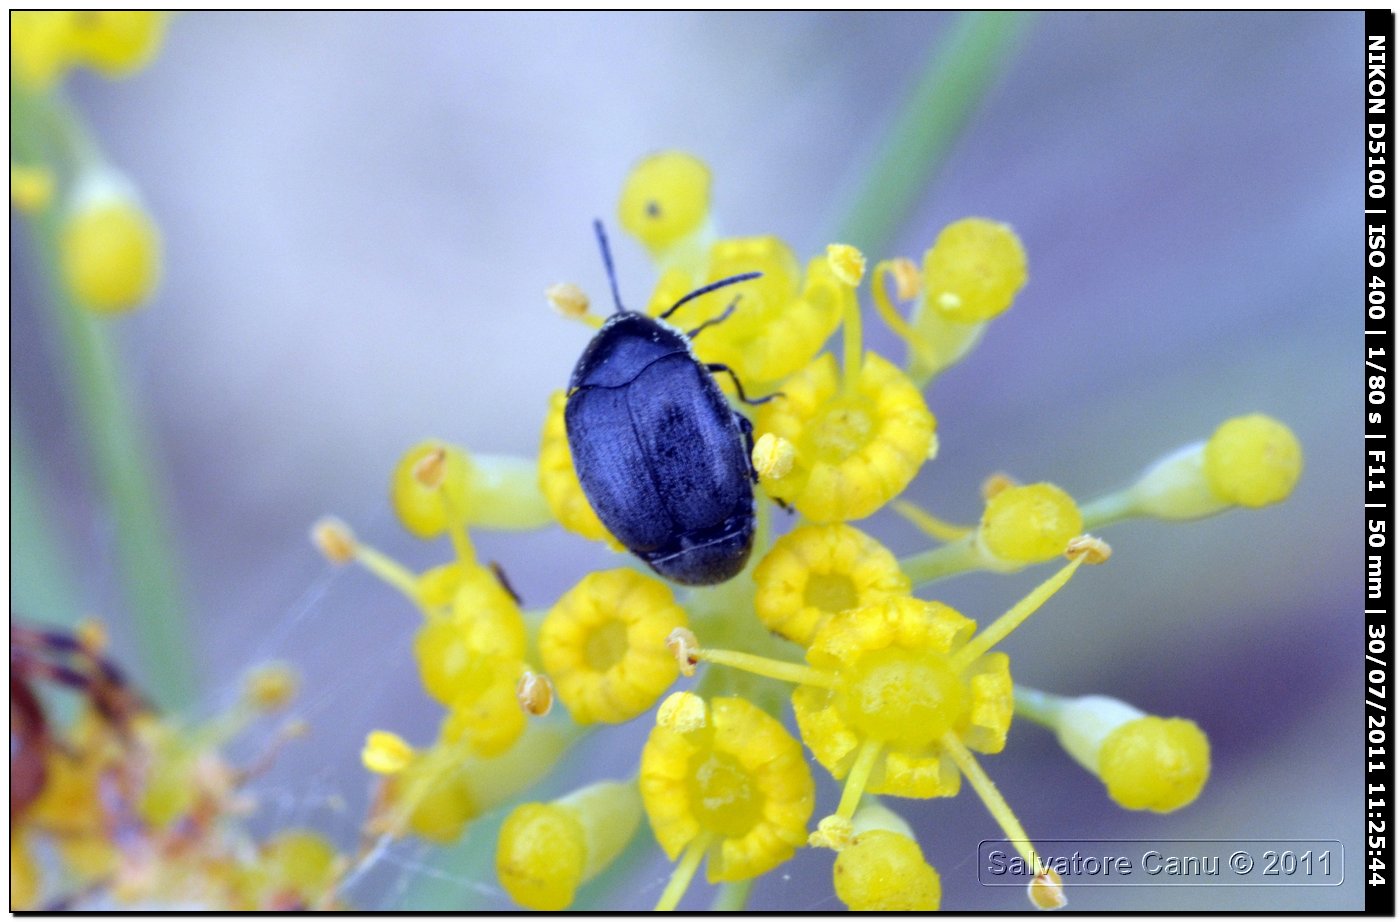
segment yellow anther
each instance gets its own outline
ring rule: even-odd
[[[354,535],[349,526],[339,519],[332,517],[325,517],[315,523],[311,531],[312,541],[331,564],[343,565],[350,562],[354,559],[356,551],[356,543]]]
[[[425,540],[434,538],[446,531],[452,534],[454,541],[460,542],[470,506],[470,486],[472,462],[464,449],[434,438],[414,444],[399,459],[391,476],[389,490],[391,503],[400,522],[412,535]]]
[[[440,488],[444,482],[447,463],[447,453],[445,448],[439,445],[431,449],[412,465],[412,476],[419,485],[427,489],[436,490]]]
[[[1065,553],[1066,557],[1071,560],[1082,557],[1084,562],[1089,565],[1097,565],[1106,562],[1112,554],[1111,547],[1104,541],[1092,535],[1087,534],[1071,539],[1068,543]]]
[[[917,297],[922,285],[922,277],[916,262],[903,256],[889,261],[889,271],[895,282],[896,297],[903,301],[911,300]]]
[[[845,244],[829,244],[826,251],[828,263],[834,275],[843,283],[853,288],[858,286],[864,277],[866,266],[866,257],[856,247]]]
[[[1059,872],[1046,868],[1036,875],[1028,886],[1028,899],[1038,910],[1054,910],[1062,908],[1067,905],[1067,901]]]
[[[892,303],[887,290],[886,278],[895,279],[897,297],[904,301],[917,295],[920,280],[917,268],[907,259],[881,261],[876,265],[871,288],[874,302],[877,311],[890,329],[907,343],[912,353],[928,364],[936,364],[937,357],[928,337],[920,335],[899,312]]]
[[[817,829],[808,836],[808,844],[812,847],[827,848],[838,852],[850,846],[853,834],[853,825],[850,819],[836,814],[825,816],[819,823]]]
[[[695,653],[699,646],[698,638],[690,629],[683,627],[678,627],[669,634],[666,640],[666,646],[675,658],[681,674],[687,677],[693,676],[698,661],[695,657]]]
[[[692,733],[704,728],[708,723],[708,715],[703,699],[693,693],[685,692],[677,692],[669,696],[660,706],[657,713],[657,725],[664,727],[682,735]]]
[[[765,433],[756,441],[752,454],[754,468],[761,477],[778,480],[786,476],[791,470],[796,458],[796,449],[789,440],[771,433]]]
[[[363,764],[368,770],[377,774],[390,775],[398,774],[412,763],[417,754],[413,747],[399,736],[389,731],[377,730],[369,732],[361,755]]]
[[[246,676],[244,684],[244,699],[260,712],[271,712],[284,709],[296,695],[298,687],[298,676],[295,670],[287,664],[279,663],[268,663],[254,669]]]
[[[308,906],[315,906],[333,887],[335,879],[342,866],[342,861],[331,842],[319,833],[306,829],[291,828],[279,831],[262,844],[253,883],[259,890],[263,905],[277,905],[268,901],[285,900],[290,896]]]
[[[590,301],[587,295],[578,285],[571,283],[558,283],[546,289],[545,295],[551,305],[559,314],[572,319],[581,319],[588,315],[590,307]]]
[[[527,669],[522,675],[516,687],[516,695],[522,709],[531,716],[542,717],[549,714],[553,706],[554,696],[552,683],[546,675],[536,673]]]
[[[994,472],[984,479],[980,487],[980,492],[984,501],[989,501],[1006,489],[1021,486],[1021,481],[1004,472]]]

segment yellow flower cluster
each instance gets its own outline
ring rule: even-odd
[[[287,827],[258,842],[239,822],[251,799],[246,787],[283,743],[304,731],[298,721],[288,719],[271,732],[264,755],[248,765],[233,765],[222,752],[227,744],[291,705],[298,677],[287,666],[267,663],[246,675],[242,696],[230,710],[196,726],[177,725],[153,713],[101,651],[102,633],[84,629],[73,634],[16,627],[12,631],[12,728],[11,909],[37,909],[101,885],[120,906],[169,904],[239,911],[345,908],[336,890],[347,861],[325,836],[311,830]],[[54,686],[79,695],[77,717],[61,727],[42,703]],[[35,853],[47,849],[57,861],[40,861]]]
[[[106,161],[65,100],[52,91],[70,69],[84,65],[110,78],[125,77],[148,65],[160,48],[170,14],[165,12],[80,10],[76,11],[16,11],[11,14],[12,129],[11,202],[23,213],[41,216],[52,206],[58,207],[58,267],[70,294],[79,305],[100,313],[122,313],[150,300],[162,274],[160,234],[131,183]]]
[[[984,512],[974,525],[950,524],[899,498],[937,450],[936,423],[921,390],[930,379],[967,355],[993,319],[1008,309],[1028,278],[1025,250],[1009,226],[977,217],[956,222],[940,233],[920,263],[904,256],[868,265],[859,250],[839,243],[804,261],[777,236],[721,237],[710,213],[711,171],[690,155],[667,151],[642,160],[625,182],[617,217],[653,258],[659,279],[645,309],[656,316],[699,287],[740,273],[763,273],[735,291],[715,290],[687,300],[666,319],[680,331],[699,330],[691,345],[699,362],[729,367],[749,395],[773,397],[759,406],[734,402],[752,424],[757,495],[755,546],[747,568],[725,584],[681,591],[635,566],[587,573],[544,611],[523,612],[498,574],[476,562],[468,527],[535,528],[545,519],[620,552],[581,489],[564,426],[565,392],[551,395],[536,463],[507,477],[481,478],[477,459],[438,441],[408,451],[392,477],[391,501],[406,529],[422,538],[449,537],[456,559],[417,575],[359,543],[339,523],[318,526],[317,541],[333,561],[357,560],[411,599],[425,614],[413,648],[424,688],[449,711],[438,740],[422,751],[384,730],[369,734],[365,767],[386,777],[382,831],[448,842],[486,808],[513,797],[559,757],[530,743],[548,727],[582,728],[641,719],[653,722],[633,779],[593,782],[553,800],[516,803],[497,839],[496,865],[504,891],[525,908],[561,910],[623,850],[644,815],[657,844],[677,865],[655,908],[678,908],[702,863],[711,883],[736,884],[770,871],[806,845],[832,849],[834,892],[853,910],[930,910],[941,903],[941,883],[912,830],[878,795],[925,798],[955,795],[966,781],[1037,874],[1027,882],[1030,902],[1044,909],[1064,904],[1062,888],[977,758],[1002,751],[1016,714],[1052,728],[1072,757],[1103,780],[1110,797],[1128,809],[1175,810],[1194,801],[1209,774],[1209,744],[1195,723],[1149,716],[1110,699],[1074,701],[1013,685],[1009,656],[994,648],[1088,565],[1106,561],[1110,548],[1085,532],[1133,515],[1182,518],[1282,500],[1297,480],[1302,454],[1285,426],[1260,415],[1232,421],[1185,458],[1161,462],[1131,488],[1082,505],[1057,485],[994,475],[983,486]],[[1001,616],[981,626],[947,605],[914,596],[916,587],[969,570],[1012,572],[1064,557],[1069,560]],[[902,559],[854,524],[892,505],[938,543]],[[863,347],[859,291],[869,275],[875,310],[909,347],[903,367]],[[598,326],[583,290],[563,282],[546,293],[560,314]],[[812,824],[816,790],[804,750],[843,787],[839,802]],[[786,534],[771,534],[774,504],[798,517]],[[708,663],[696,689],[666,693]],[[799,736],[782,726],[789,703]],[[840,352],[826,347],[840,328]]]
[[[10,20],[12,74],[36,89],[49,89],[70,69],[79,66],[89,67],[110,78],[124,77],[146,66],[159,50],[170,15],[164,12],[137,11],[76,10],[72,11],[13,11]]]

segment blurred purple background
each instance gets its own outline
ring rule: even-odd
[[[418,690],[408,644],[418,615],[360,571],[330,571],[305,540],[309,523],[328,511],[344,516],[366,540],[423,567],[448,553],[402,535],[387,508],[387,474],[405,446],[434,435],[483,451],[534,452],[548,394],[562,386],[589,332],[550,313],[542,289],[572,279],[599,297],[605,284],[588,225],[595,215],[612,222],[619,185],[635,159],[660,147],[692,150],[711,164],[719,225],[726,234],[780,234],[805,258],[824,246],[901,103],[951,26],[948,15],[193,15],[178,17],[154,66],[120,84],[78,75],[71,90],[113,159],[137,181],[166,236],[166,276],[157,301],[116,329],[142,414],[153,434],[186,572],[208,709],[230,701],[246,666],[273,655],[303,668],[312,739],[290,749],[265,783],[260,824],[314,823],[351,842],[368,786],[356,755],[367,728],[388,726],[425,743],[440,713]],[[1360,908],[1361,896],[1360,160],[1363,37],[1361,14],[1042,14],[899,234],[894,254],[919,257],[945,223],[973,213],[1011,222],[1029,250],[1031,283],[972,355],[929,390],[943,449],[908,495],[951,519],[975,518],[980,480],[994,469],[1056,482],[1083,500],[1127,483],[1146,463],[1240,413],[1264,411],[1291,424],[1303,444],[1307,469],[1285,505],[1188,524],[1128,523],[1105,532],[1116,550],[1110,566],[1086,572],[1006,645],[1017,681],[1063,693],[1111,693],[1154,713],[1194,717],[1213,741],[1214,776],[1197,804],[1170,816],[1124,813],[1038,727],[1018,722],[1005,753],[983,761],[1033,837],[1339,839],[1346,845],[1346,882],[1338,888],[1076,890],[1071,908]],[[12,221],[11,411],[38,448],[84,605],[111,620],[118,652],[127,651],[109,520],[94,499],[43,315],[25,229]],[[1021,895],[975,882],[975,844],[1000,833],[969,789],[952,801],[898,802],[943,878],[945,908],[1022,909]],[[482,555],[502,562],[529,607],[540,608],[610,555],[556,529],[532,535],[479,534]],[[832,912],[829,854],[808,850],[756,886],[756,905]],[[936,586],[933,593],[981,621],[997,615],[1045,573],[974,575]],[[632,771],[646,721],[604,733],[583,751],[584,779]],[[431,874],[389,864],[351,898],[382,909]],[[465,874],[441,854],[404,848],[412,860],[463,876],[433,886],[490,902],[495,879]],[[640,303],[654,278],[640,247],[616,240],[623,295]],[[863,524],[901,554],[924,546],[912,528],[885,512]],[[657,861],[643,871],[633,909],[653,904],[667,870]],[[872,323],[875,347],[902,357],[896,342]],[[706,905],[699,884],[684,906]]]

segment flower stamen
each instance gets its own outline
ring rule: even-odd
[[[666,887],[654,908],[657,912],[674,910],[685,893],[714,837],[714,833],[707,832],[699,835],[687,846],[679,863],[675,866]]]
[[[835,687],[836,679],[834,675],[801,664],[787,662],[745,652],[711,648],[687,647],[685,639],[676,637],[677,632],[673,632],[667,642],[680,663],[683,654],[692,665],[702,661],[727,666],[765,677],[796,684],[828,689]],[[695,641],[695,635],[690,632],[690,640]]]
[[[973,754],[954,733],[948,732],[942,739],[943,747],[973,788],[999,826],[1011,846],[1015,848],[1027,865],[1036,869],[1036,876],[1029,886],[1030,900],[1039,908],[1057,908],[1065,904],[1058,876],[1054,871],[1044,868],[1032,842],[995,784],[981,767]]]
[[[882,741],[872,738],[868,738],[863,741],[847,778],[836,813],[841,818],[849,820],[853,817],[871,773],[875,766],[883,747]]]
[[[962,664],[970,663],[1004,639],[1064,586],[1083,563],[1097,563],[1107,559],[1109,555],[1107,544],[1086,534],[1069,542],[1070,563],[1036,587],[1004,614],[981,631],[954,655],[956,661]]]
[[[447,469],[447,448],[439,445],[429,451],[412,466],[412,478],[421,486],[436,493],[442,506],[449,536],[459,559],[463,564],[471,565],[476,562],[475,552],[465,527],[465,516],[445,488]]]
[[[552,308],[563,317],[579,321],[595,329],[601,327],[605,318],[591,311],[590,300],[580,287],[572,283],[558,283],[546,289],[545,295]]]
[[[957,525],[937,517],[921,507],[904,500],[896,500],[892,505],[893,510],[921,531],[939,541],[950,542],[964,538],[973,531],[973,527]]]
[[[313,526],[311,534],[313,542],[330,562],[339,565],[355,561],[385,582],[397,589],[417,604],[419,600],[418,581],[414,574],[398,562],[378,551],[358,541],[347,524],[335,517],[324,517]]]
[[[872,292],[877,311],[888,327],[906,343],[910,349],[921,361],[931,364],[936,361],[932,348],[923,338],[919,336],[892,304],[886,286],[888,278],[893,278],[896,286],[896,296],[901,300],[910,300],[917,296],[921,281],[918,270],[914,263],[906,258],[882,261],[876,265],[872,280]]]

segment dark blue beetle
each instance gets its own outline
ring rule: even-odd
[[[679,306],[705,293],[762,275],[756,272],[726,278],[689,293],[656,319],[622,307],[605,233],[599,221],[594,224],[617,309],[584,350],[570,378],[565,414],[567,437],[582,489],[600,520],[619,541],[663,577],[687,585],[710,585],[730,579],[742,569],[751,551],[755,525],[751,424],[732,409],[711,373],[724,370],[733,379],[742,401],[757,404],[772,398],[748,400],[728,366],[701,363],[690,349],[689,338],[730,315],[737,303],[687,334],[664,322]]]

